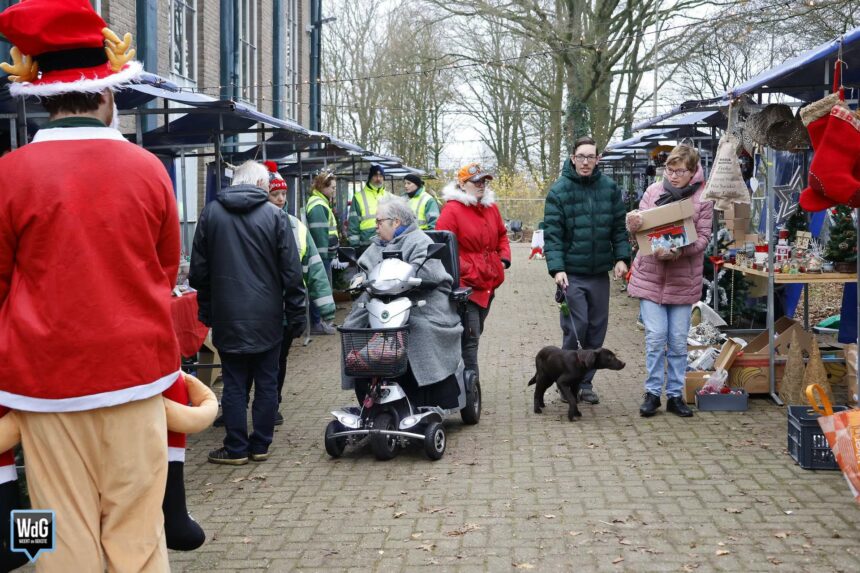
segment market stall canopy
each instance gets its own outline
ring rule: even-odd
[[[842,71],[842,81],[845,86],[854,88],[855,92],[860,88],[860,26],[846,33],[841,39],[833,40],[797,56],[780,65],[766,71],[726,93],[726,98],[735,98],[753,91],[782,93],[804,101],[816,101],[831,91],[834,66],[841,44],[843,52],[842,58],[847,64]]]

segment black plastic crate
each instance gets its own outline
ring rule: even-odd
[[[804,469],[838,470],[839,468],[825,436],[818,423],[819,416],[809,406],[788,406],[788,450],[792,458]],[[833,406],[833,413],[846,410],[846,406]]]
[[[396,377],[405,373],[408,365],[407,353],[408,341],[408,326],[389,329],[380,329],[338,328],[341,336],[342,357],[345,375],[352,377]]]

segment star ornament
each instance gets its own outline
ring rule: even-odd
[[[779,203],[776,215],[776,225],[778,229],[797,209],[798,201],[799,196],[803,188],[801,174],[801,168],[798,166],[787,185],[776,185],[773,187],[775,195]]]

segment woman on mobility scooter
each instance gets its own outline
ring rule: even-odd
[[[378,459],[389,459],[412,440],[422,441],[429,458],[440,459],[445,449],[444,416],[459,411],[465,423],[477,424],[480,414],[480,390],[473,374],[464,370],[460,349],[462,326],[457,306],[464,306],[471,289],[455,289],[453,276],[439,259],[443,257],[457,274],[456,240],[449,233],[438,233],[438,242],[417,227],[413,213],[403,198],[390,195],[380,200],[376,221],[377,237],[357,262],[360,271],[349,290],[362,292],[340,330],[342,345],[342,388],[355,390],[359,405],[332,412],[335,418],[326,429],[325,443],[327,452],[334,457],[340,456],[346,446],[369,435],[372,449]],[[349,258],[349,249],[341,249],[341,254]]]

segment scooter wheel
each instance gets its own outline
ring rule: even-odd
[[[370,437],[371,448],[376,458],[383,461],[390,460],[396,456],[398,444],[395,436],[373,433]],[[393,415],[384,412],[377,415],[374,419],[373,425],[374,429],[387,430],[396,430]]]
[[[346,438],[334,436],[341,428],[340,424],[336,421],[332,419],[326,427],[324,440],[326,452],[333,458],[340,458],[344,451],[346,446]]]
[[[480,382],[475,378],[471,386],[471,391],[467,392],[465,407],[460,412],[463,423],[467,425],[475,425],[479,423],[482,405]]]
[[[433,422],[428,425],[425,431],[424,448],[426,454],[428,458],[435,461],[441,458],[444,454],[446,447],[446,435],[442,424],[438,422]]]

